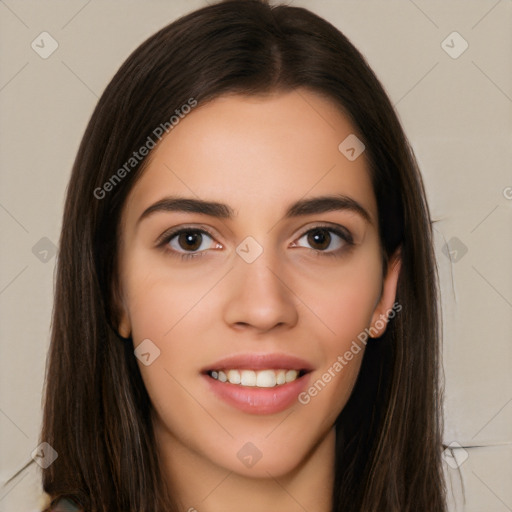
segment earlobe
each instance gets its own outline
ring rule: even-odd
[[[117,330],[120,335],[125,338],[130,338],[131,334],[131,323],[128,316],[125,312],[126,311],[122,310],[120,315],[120,319],[118,323],[118,327]]]
[[[129,310],[127,306],[122,288],[119,282],[119,279],[116,275],[112,284],[112,290],[111,303],[112,305],[111,326],[120,337],[127,339],[131,337],[132,326],[129,314]]]
[[[117,295],[114,299],[116,306],[115,311],[116,309],[115,319],[117,322],[115,323],[117,332],[121,337],[126,338],[130,338],[132,328],[127,306],[124,302],[122,296]]]
[[[394,311],[394,307],[396,299],[396,290],[401,267],[401,252],[398,248],[389,262],[386,276],[384,278],[382,293],[380,299],[372,316],[371,325],[369,329],[372,338],[378,338],[383,335],[386,330],[387,325],[390,314]]]

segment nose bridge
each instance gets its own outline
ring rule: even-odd
[[[268,296],[270,300],[274,295],[283,296],[282,283],[277,276],[282,276],[282,267],[270,253],[270,251],[266,251],[253,262],[239,261],[236,263],[235,270],[239,277],[242,288],[244,288],[243,292],[249,292],[252,297],[262,293]]]
[[[233,270],[230,274],[229,288],[224,312],[225,320],[229,325],[249,325],[258,330],[268,330],[277,325],[294,325],[297,320],[297,311],[292,291],[286,285],[286,266],[280,259],[275,250],[270,247],[263,248],[260,244],[256,245],[255,240],[245,239],[238,247]]]

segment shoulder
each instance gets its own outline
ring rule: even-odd
[[[62,498],[57,501],[50,506],[47,512],[83,512],[81,508],[77,504],[71,500]]]

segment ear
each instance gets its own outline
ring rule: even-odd
[[[378,338],[383,335],[386,329],[388,321],[388,317],[393,310],[393,306],[395,303],[397,285],[401,267],[401,252],[398,248],[388,263],[386,276],[384,278],[381,296],[372,316],[369,332],[372,338]]]
[[[118,323],[117,330],[120,335],[125,338],[130,338],[131,334],[131,322],[124,306],[119,307],[119,319]]]
[[[113,324],[119,335],[124,338],[130,338],[132,329],[130,317],[128,312],[128,308],[124,300],[120,287],[116,281],[113,286],[113,294],[112,299],[114,307],[113,308]]]

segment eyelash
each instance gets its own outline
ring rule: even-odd
[[[191,228],[183,227],[182,228],[174,229],[164,233],[157,241],[157,247],[162,248],[164,252],[174,257],[177,257],[183,260],[188,260],[204,256],[207,251],[187,252],[179,253],[170,248],[168,245],[173,238],[183,233],[194,233],[205,234],[214,240],[214,236],[207,229],[195,227]]]
[[[169,248],[169,242],[177,236],[183,233],[197,233],[205,235],[215,240],[214,235],[204,228],[196,227],[190,228],[184,227],[165,232],[157,241],[157,246],[173,257],[177,257],[183,260],[188,260],[204,256],[207,250],[192,252],[185,252],[181,253]],[[322,224],[310,228],[301,234],[296,240],[299,240],[311,232],[317,230],[324,230],[332,234],[333,233],[343,240],[344,244],[340,249],[325,251],[310,249],[318,256],[339,257],[341,253],[345,251],[355,244],[351,233],[347,230],[333,227],[329,225],[320,225]]]
[[[354,246],[354,240],[352,234],[345,228],[336,228],[331,226],[325,225],[319,225],[314,227],[310,228],[299,236],[297,240],[299,240],[312,231],[319,230],[317,229],[324,230],[331,234],[333,233],[339,237],[343,242],[342,247],[334,250],[326,251],[311,249],[317,257],[325,257],[338,258],[344,254],[349,249]]]

